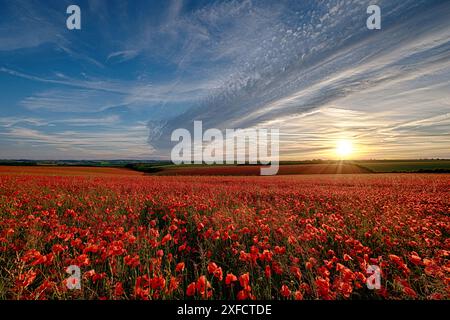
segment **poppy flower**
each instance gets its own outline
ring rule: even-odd
[[[81,267],[82,266],[87,266],[91,263],[90,262],[89,258],[87,254],[81,254],[81,255],[77,257],[76,262],[77,265]]]
[[[417,297],[417,293],[411,288],[406,286],[404,287],[403,288],[403,292],[410,297],[415,298]]]
[[[204,275],[203,275],[199,277],[196,284],[196,289],[198,293],[202,296],[207,296],[207,292],[210,287],[211,289],[211,285]]]
[[[150,281],[150,287],[154,290],[160,290],[164,288],[166,283],[166,280],[162,277],[153,277]]]
[[[295,266],[291,266],[290,269],[291,273],[299,280],[301,279],[302,275],[299,267]]]
[[[266,265],[265,270],[265,275],[268,280],[271,276],[271,269],[269,265]]]
[[[172,236],[170,234],[166,234],[168,235],[165,235],[161,241],[161,245],[163,245],[163,246],[168,242],[172,240]]]
[[[183,272],[185,268],[185,263],[183,262],[181,262],[177,264],[175,268],[175,271],[179,273]]]
[[[179,287],[179,280],[175,277],[171,277],[170,281],[169,282],[169,286],[168,290],[169,292],[173,292],[175,290]]]
[[[344,254],[343,259],[344,257],[344,261],[349,261],[353,260],[353,258],[347,254]]]
[[[285,297],[285,298],[290,296],[291,294],[291,292],[288,286],[286,285],[282,285],[280,292],[283,297]]]
[[[52,246],[52,251],[55,255],[56,254],[63,252],[66,248],[63,246],[59,244],[56,244]]]
[[[241,287],[245,289],[246,290],[248,290],[249,286],[249,280],[250,282],[249,273],[246,273],[242,275],[239,278],[239,280]]]
[[[216,268],[216,269],[213,274],[215,278],[216,278],[220,281],[224,280],[223,279],[223,272],[221,267],[220,267]]]
[[[207,268],[208,272],[211,274],[215,272],[215,270],[219,267],[213,262],[209,262]]]
[[[134,268],[136,268],[140,263],[139,255],[132,256],[128,255],[124,257],[124,263],[128,266]]]
[[[415,265],[419,265],[422,264],[422,260],[417,253],[413,252],[414,253],[411,253],[409,257],[409,261]]]
[[[245,300],[249,298],[249,295],[247,291],[245,290],[240,290],[237,295],[237,299],[240,300]]]
[[[186,295],[190,297],[195,295],[196,289],[196,284],[197,283],[194,282],[190,283],[187,287],[186,291]]]
[[[294,299],[297,300],[303,300],[303,294],[299,291],[295,291],[294,294]]]
[[[124,290],[123,287],[122,282],[117,282],[114,288],[114,294],[116,297],[120,297],[124,294]]]
[[[238,280],[236,276],[234,274],[230,273],[226,275],[225,281],[226,285],[229,285]]]

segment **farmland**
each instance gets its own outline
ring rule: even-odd
[[[450,299],[450,174],[398,174],[290,175],[270,177],[230,176],[161,176],[127,175],[128,170],[92,169],[67,173],[63,168],[39,172],[31,167],[23,169],[2,169],[0,179],[0,299]],[[70,264],[81,268],[81,290],[69,290],[66,285],[68,275],[65,271]],[[381,289],[369,290],[366,285],[368,265],[378,266],[381,271]]]
[[[203,176],[219,175],[226,176],[256,176],[260,175],[260,170],[261,166],[257,165],[232,165],[222,166],[218,165],[214,166],[202,165],[204,166],[167,166],[163,167],[158,171],[153,172],[156,175],[162,175]],[[343,174],[366,173],[371,173],[371,171],[363,167],[348,163],[333,163],[327,164],[315,163],[313,164],[284,164],[280,166],[277,175],[315,174]]]
[[[175,165],[169,160],[142,161],[136,160],[52,160],[43,161],[21,160],[0,160],[0,173],[14,172],[21,174],[75,175],[106,174],[134,174],[130,170],[152,175],[214,175],[233,176],[260,175],[260,165],[230,165],[216,164],[212,165],[196,164],[189,164]],[[323,160],[290,161],[281,161],[278,175],[313,174],[341,174],[364,173],[450,173],[450,160],[441,159],[413,160]],[[126,171],[118,169],[131,169]]]
[[[393,172],[421,172],[450,173],[450,160],[375,160],[373,161],[355,161],[358,165],[374,172],[388,173]]]
[[[78,166],[28,166],[0,166],[0,174],[30,175],[64,176],[130,176],[128,175],[137,176],[142,175],[141,173],[132,170],[121,168],[88,167]]]

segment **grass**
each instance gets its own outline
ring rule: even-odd
[[[409,173],[407,172],[422,173],[450,173],[450,160],[376,160],[372,161],[355,161],[356,164],[362,167],[368,168],[370,170],[377,173],[398,173],[402,172]]]
[[[0,160],[0,165],[7,166],[47,166],[70,167],[74,166],[81,167],[107,167],[126,168],[149,174],[154,174],[159,173],[176,168],[188,168],[192,170],[214,167],[249,167],[255,165],[233,165],[225,164],[221,165],[187,164],[175,165],[169,161],[157,161],[111,160],[86,161],[66,160],[41,160],[37,161],[25,160]],[[343,162],[347,164],[352,164],[371,172],[376,173],[450,173],[450,160],[362,160],[354,161],[348,160]],[[325,165],[332,165],[340,162],[335,160],[319,160],[289,161],[280,161],[280,166],[295,165],[314,165],[318,164]]]

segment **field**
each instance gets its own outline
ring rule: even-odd
[[[156,161],[118,160],[43,160],[36,161],[28,160],[0,160],[0,172],[13,172],[23,174],[72,175],[124,174],[128,175],[133,174],[130,170],[144,173],[150,175],[208,175],[235,176],[260,175],[260,166],[256,165],[174,165],[171,161],[165,160]],[[360,160],[356,161],[346,160],[315,160],[293,161],[281,161],[278,175],[309,174],[341,174],[364,173],[450,173],[450,160],[440,159],[431,159],[427,160]],[[119,169],[129,169],[125,171]]]
[[[393,174],[291,175],[270,177],[216,176],[161,176],[127,175],[128,170],[110,172],[92,168],[82,174],[62,169],[39,171],[31,167],[19,169],[0,169],[0,299],[450,299],[450,174]],[[81,290],[68,290],[66,268],[72,264],[81,268]],[[380,268],[381,288],[371,291],[366,285],[369,264]]]
[[[450,173],[450,160],[384,160],[376,160],[372,161],[357,161],[356,164],[374,172],[390,173],[391,172],[423,172]]]
[[[450,160],[365,160],[355,161],[345,160],[341,161],[325,160],[293,161],[282,161],[279,168],[278,175],[309,174],[340,174],[363,173],[450,173]],[[260,167],[255,165],[174,165],[169,162],[155,162],[153,163],[141,163],[129,164],[128,167],[132,169],[154,175],[230,175],[235,176],[260,175]]]
[[[193,176],[197,175],[204,176],[218,175],[229,176],[260,176],[260,166],[256,165],[250,166],[239,166],[235,165],[223,166],[218,165],[212,166],[202,165],[204,166],[167,166],[162,168],[161,171],[156,171],[154,175],[180,175]],[[370,173],[371,171],[363,167],[352,164],[343,163],[321,164],[288,164],[280,165],[277,175],[315,174],[343,174],[366,173]]]
[[[132,170],[121,168],[111,168],[93,167],[71,166],[70,167],[56,166],[0,166],[0,175],[8,174],[23,175],[36,175],[59,176],[112,176],[116,175],[121,176],[131,176],[129,175],[137,176],[142,175],[142,173]]]

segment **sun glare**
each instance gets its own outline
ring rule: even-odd
[[[346,157],[352,154],[353,150],[353,146],[351,141],[349,140],[340,140],[337,142],[336,149],[336,153],[340,158]]]

